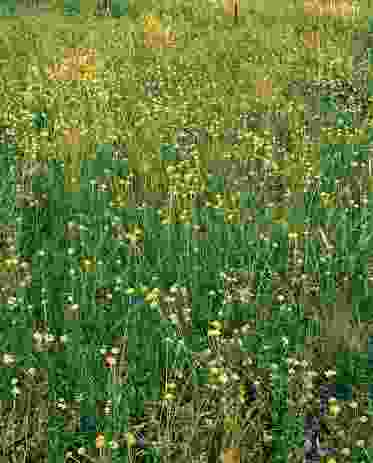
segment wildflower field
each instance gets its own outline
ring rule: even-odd
[[[373,15],[370,2],[303,1],[255,2],[174,0],[113,1],[102,9],[90,1],[43,4],[2,2],[0,22],[0,366],[0,462],[129,462],[160,463],[373,462],[373,156],[372,81]]]

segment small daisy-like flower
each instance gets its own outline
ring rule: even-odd
[[[364,423],[368,422],[369,418],[366,416],[361,416],[359,419],[360,422]]]
[[[130,432],[128,432],[127,435],[127,444],[129,448],[135,446],[136,444],[136,438],[134,434]]]
[[[114,355],[118,355],[120,352],[120,348],[118,347],[114,347],[111,349],[111,353]]]
[[[176,398],[174,394],[170,392],[168,392],[163,395],[163,400],[168,401],[172,401],[176,399],[174,398]]]
[[[341,407],[340,407],[336,404],[332,404],[331,406],[330,404],[329,411],[330,415],[333,415],[331,416],[336,417],[339,413],[341,411]]]

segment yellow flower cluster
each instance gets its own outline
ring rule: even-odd
[[[159,305],[160,301],[160,292],[159,288],[155,288],[148,292],[146,291],[144,292],[148,294],[145,295],[145,302],[146,302],[150,303],[150,307],[156,307]]]
[[[320,200],[322,207],[327,208],[332,208],[336,206],[336,198],[334,193],[330,193],[322,192],[320,194]]]
[[[18,262],[19,262],[18,258],[14,256],[12,257],[10,256],[6,258],[1,260],[1,271],[11,272],[16,270]]]
[[[137,225],[136,225],[132,227],[132,228],[129,232],[125,234],[125,236],[133,246],[136,242],[140,241],[142,239],[144,231]]]
[[[224,368],[210,367],[208,373],[208,383],[211,385],[227,384],[228,378],[225,372]]]
[[[168,401],[172,401],[176,399],[176,385],[173,381],[172,383],[166,383],[165,388],[162,395],[162,400]]]
[[[222,322],[218,320],[214,320],[216,321],[210,321],[208,322],[210,326],[209,327],[208,332],[208,336],[215,337],[221,336],[222,332],[223,326]]]
[[[127,446],[130,448],[135,446],[137,441],[136,442],[136,438],[134,434],[130,432],[128,432],[126,436],[127,438]]]
[[[157,17],[153,15],[146,15],[144,19],[144,31],[147,32],[160,32],[161,28],[160,19]]]
[[[337,401],[335,398],[331,398],[329,401],[329,413],[332,417],[336,417],[340,412],[342,407],[338,406]]]
[[[81,64],[79,67],[79,76],[80,80],[95,80],[96,78],[96,67],[95,65],[85,64]]]

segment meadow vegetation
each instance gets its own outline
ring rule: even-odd
[[[372,84],[370,67],[373,29],[369,3],[285,2],[241,2],[237,19],[219,2],[139,0],[128,4],[128,14],[121,16],[123,4],[112,4],[113,15],[96,16],[96,3],[81,1],[78,13],[75,4],[56,2],[50,5],[17,4],[22,15],[13,16],[11,5],[0,19],[0,173],[1,177],[0,292],[0,460],[6,462],[102,462],[106,461],[227,463],[339,461],[356,463],[373,461],[372,407],[373,395],[373,261]]]

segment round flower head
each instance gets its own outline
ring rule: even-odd
[[[145,32],[160,32],[161,27],[160,26],[160,21],[158,17],[151,15],[147,15],[144,20],[144,28]]]

